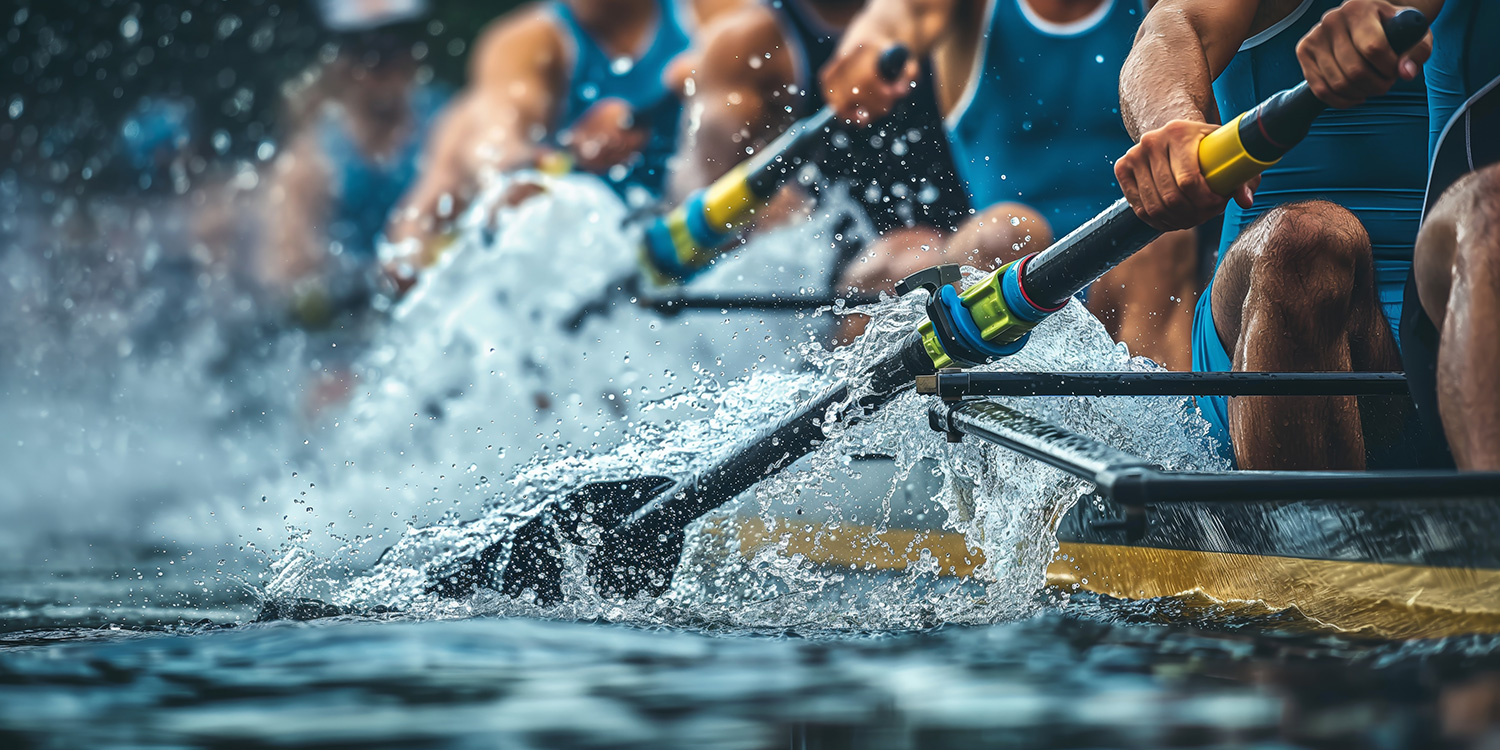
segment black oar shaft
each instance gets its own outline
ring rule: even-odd
[[[645,530],[662,533],[680,530],[705,513],[725,503],[814,450],[825,439],[823,425],[831,410],[849,397],[851,384],[846,381],[830,385],[767,432],[760,435],[714,467],[683,482],[678,488],[645,505],[625,525],[633,534]],[[921,376],[933,373],[930,361],[922,353],[918,337],[913,333],[904,345],[871,368],[873,375],[868,387],[874,392],[842,416],[847,421],[857,420],[863,411],[878,409]]]
[[[640,305],[661,312],[672,312],[690,310],[727,311],[748,311],[813,310],[834,306],[841,302],[850,308],[879,302],[879,298],[870,296],[854,296],[845,298],[824,296],[812,297],[788,296],[735,296],[713,297],[698,297],[670,298],[642,298]]]
[[[1108,209],[1034,256],[1026,265],[1023,281],[1025,289],[1040,306],[1054,308],[1067,302],[1069,298],[1087,288],[1102,275],[1159,237],[1161,232],[1140,219],[1125,199],[1121,198]]]

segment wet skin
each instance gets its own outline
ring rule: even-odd
[[[1213,284],[1212,315],[1235,370],[1372,370],[1400,368],[1394,339],[1377,304],[1368,238],[1354,215],[1332,204],[1314,201],[1282,206],[1246,230],[1225,255]],[[1139,217],[1163,231],[1199,225],[1222,212],[1230,199],[1213,193],[1201,175],[1196,147],[1224,113],[1217,112],[1210,86],[1247,39],[1283,19],[1298,6],[1298,0],[1162,0],[1148,13],[1121,76],[1121,108],[1127,128],[1139,142],[1116,165],[1116,177]],[[1241,399],[1229,401],[1229,428],[1238,462],[1245,469],[1364,469],[1366,441],[1387,428],[1372,417],[1376,410],[1351,398]],[[1383,0],[1351,0],[1327,14],[1297,47],[1304,75],[1320,98],[1338,107],[1352,107],[1389,89],[1398,79],[1412,79],[1431,50],[1430,37],[1399,58],[1385,42],[1380,20],[1395,14],[1397,7]],[[1248,208],[1259,179],[1240,187],[1231,198]],[[1441,7],[1441,0],[1411,2],[1430,17]]]
[[[904,81],[889,85],[875,76],[874,55],[898,42],[934,58],[940,107],[946,116],[956,108],[972,74],[974,58],[980,53],[986,4],[972,0],[918,3],[913,0],[876,0],[853,25],[823,75],[823,86],[836,110],[850,121],[863,122],[888,112],[916,72],[910,69]],[[1199,291],[1196,248],[1191,230],[1163,237],[1097,281],[1091,289],[1088,306],[1117,340],[1125,342],[1133,353],[1144,355],[1174,370],[1187,370],[1191,364],[1192,311]],[[867,291],[891,291],[895,283],[910,273],[940,262],[965,264],[988,270],[1047,246],[1053,237],[1070,232],[1075,227],[1050,227],[1032,208],[1019,203],[1001,203],[984,210],[960,227],[951,238],[886,236],[865,255],[873,262],[853,264],[844,282]],[[1105,0],[1024,0],[1037,15],[1053,23],[1068,24],[1092,14]]]
[[[481,34],[470,62],[470,83],[440,120],[425,154],[423,173],[392,217],[387,233],[392,241],[408,243],[407,259],[419,267],[432,261],[442,248],[444,233],[490,176],[539,162],[548,152],[541,136],[554,134],[558,113],[565,100],[573,58],[570,40],[555,15],[542,6],[526,6],[498,20]],[[580,168],[600,173],[632,156],[645,137],[632,129],[627,107],[619,100],[603,99],[592,107],[562,140]],[[608,54],[630,57],[647,46],[658,24],[657,0],[565,0],[575,17]],[[740,0],[700,0],[692,6],[701,23]]]
[[[682,93],[690,127],[684,132],[671,177],[671,194],[678,202],[697,189],[703,188],[770,142],[792,124],[799,100],[794,92],[797,85],[797,51],[786,38],[776,12],[762,2],[752,2],[722,16],[702,33],[701,42],[674,62],[667,73],[669,87]],[[862,6],[864,0],[811,0],[805,4],[827,26],[842,29]],[[758,225],[775,224],[806,201],[800,190],[789,186],[757,221]]]
[[[1416,246],[1415,271],[1421,304],[1440,332],[1437,369],[1438,403],[1444,429],[1458,467],[1471,470],[1500,470],[1500,365],[1500,253],[1500,164],[1471,173],[1445,191],[1425,221]]]
[[[1375,296],[1373,261],[1368,236],[1356,216],[1336,204],[1316,201],[1279,206],[1248,227],[1228,250],[1216,274],[1210,305],[1221,343],[1232,358],[1234,371],[1400,371],[1400,352]],[[1375,400],[1350,397],[1244,397],[1229,399],[1229,428],[1240,466],[1287,469],[1359,468],[1365,464],[1366,433],[1388,433],[1399,427],[1400,413],[1378,408]]]

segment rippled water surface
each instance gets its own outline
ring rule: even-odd
[[[797,632],[711,628],[666,628],[492,617],[414,622],[396,615],[289,623],[182,626],[170,632],[98,628],[31,631],[0,636],[0,746],[13,747],[556,747],[726,748],[1153,747],[1432,747],[1446,739],[1460,747],[1482,730],[1500,678],[1485,642],[1397,647],[1254,634],[1248,621],[1214,632],[1154,624],[1172,604],[1134,605],[1081,600],[1012,622],[911,632]]]

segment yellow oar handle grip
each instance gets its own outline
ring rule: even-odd
[[[1227,196],[1233,193],[1237,188],[1275,164],[1279,159],[1267,161],[1252,156],[1246,149],[1240,134],[1241,121],[1246,117],[1243,113],[1229,123],[1222,126],[1207,136],[1199,143],[1198,154],[1201,171],[1209,186],[1216,193]]]
[[[646,229],[642,251],[642,263],[658,282],[683,282],[697,274],[721,253],[721,249],[735,236],[735,230],[752,219],[766,201],[753,192],[749,183],[750,168],[742,164],[703,190],[693,194],[680,206],[652,222]]]

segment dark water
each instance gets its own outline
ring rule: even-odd
[[[96,568],[73,572],[7,571],[0,583],[0,748],[159,747],[568,747],[713,748],[1492,747],[1500,738],[1500,659],[1486,640],[1384,645],[1275,633],[1297,623],[1287,618],[1228,620],[1180,601],[1133,604],[1080,597],[1020,621],[905,633],[749,632],[498,618],[414,622],[394,616],[253,624],[258,603],[246,590],[200,580],[197,572],[163,564],[180,558],[163,554],[133,566],[141,577]]]

